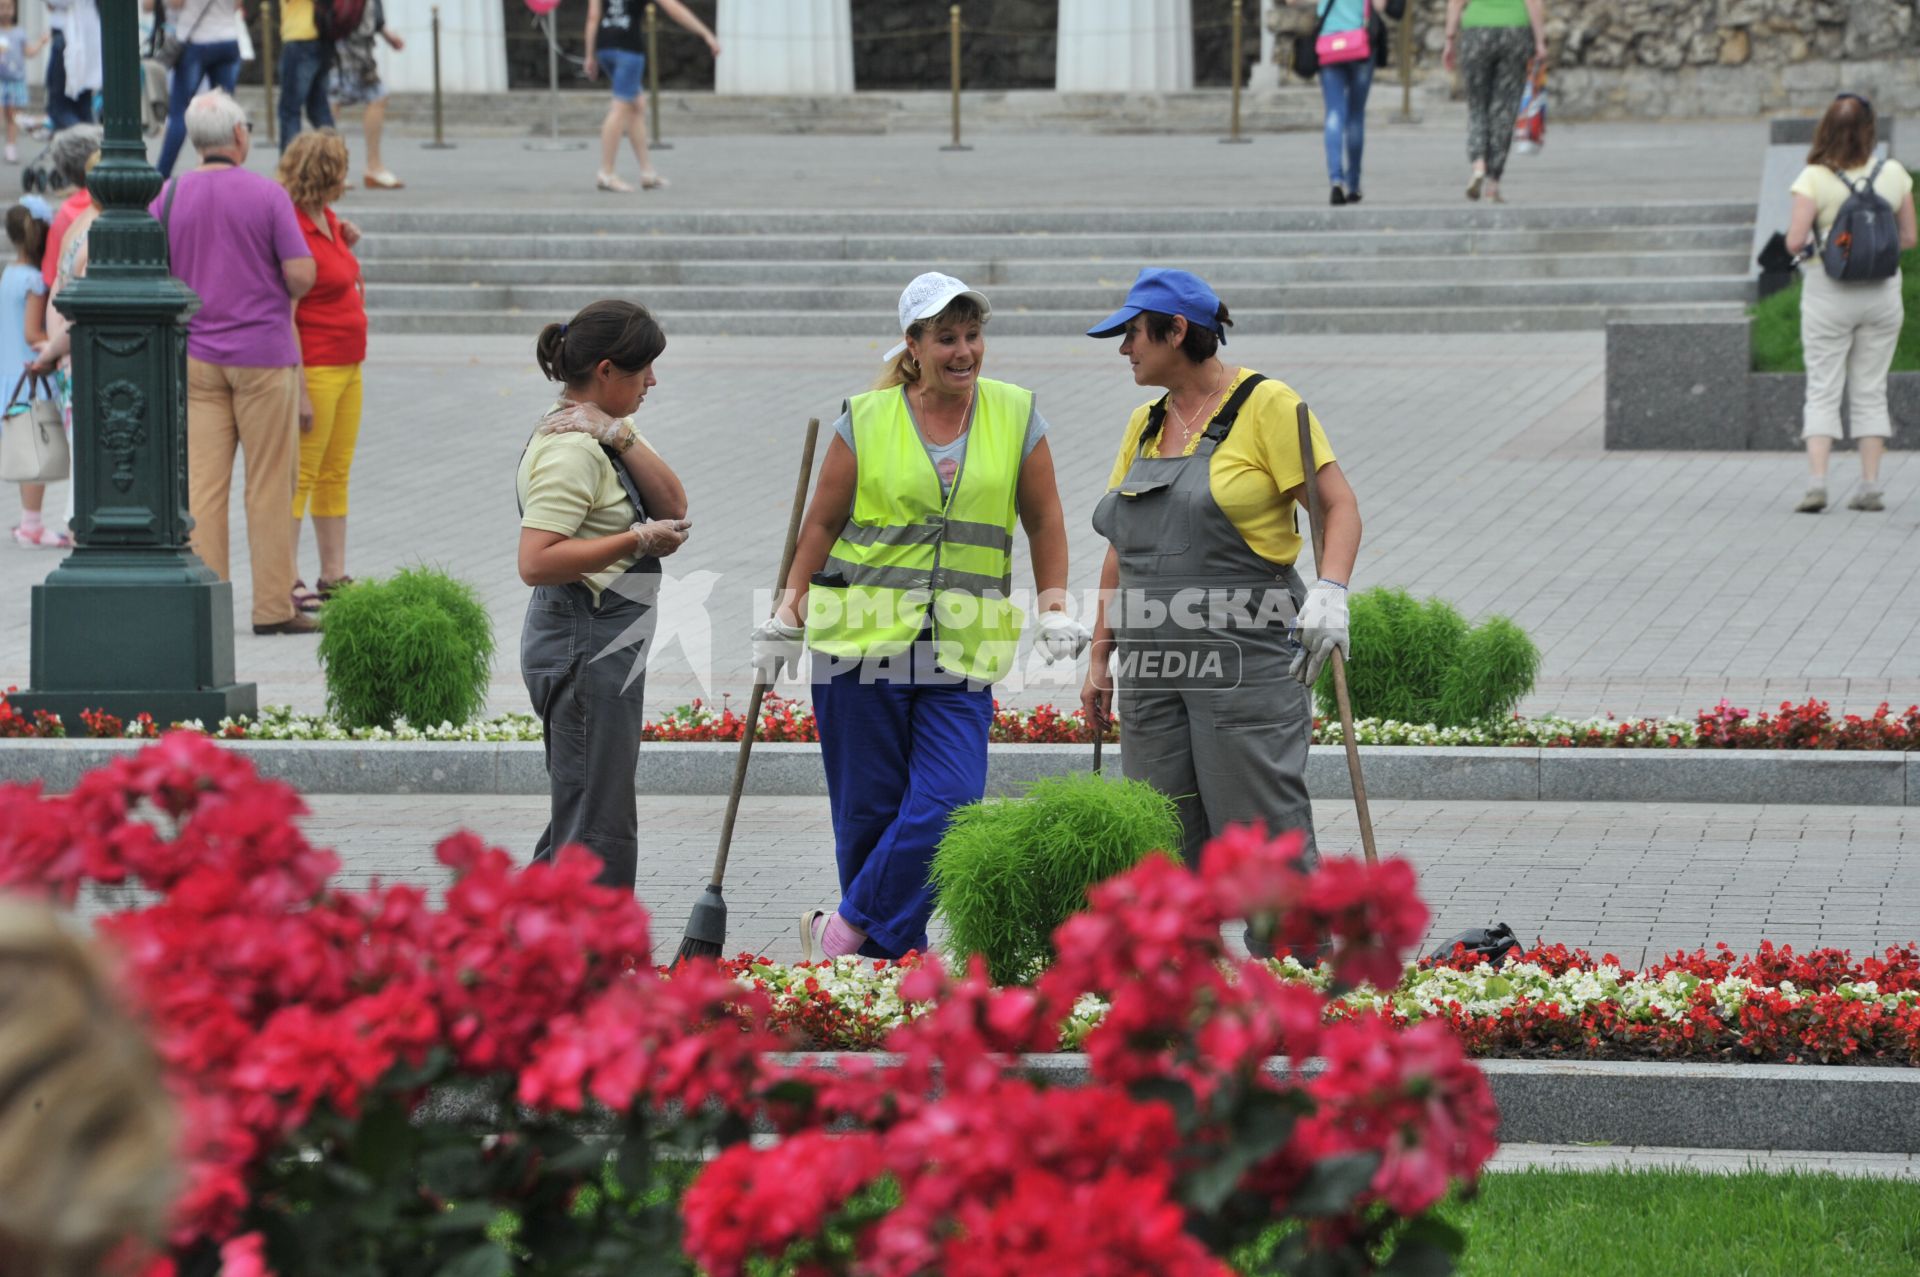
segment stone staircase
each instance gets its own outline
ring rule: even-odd
[[[960,211],[940,216],[938,232],[905,233],[899,213],[730,211],[653,214],[355,210],[368,236],[362,246],[370,318],[377,333],[519,334],[608,294],[642,300],[677,334],[888,335],[894,330],[898,289],[919,270],[943,269],[992,292],[997,335],[1070,334],[1116,304],[1140,264],[1185,266],[1209,278],[1232,307],[1237,333],[1485,332],[1600,329],[1610,320],[1694,320],[1735,314],[1753,296],[1748,261],[1752,205],[1690,202],[1609,207],[1278,209],[1214,211]]]

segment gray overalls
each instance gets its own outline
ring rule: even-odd
[[[1254,373],[1224,403],[1190,457],[1136,457],[1121,484],[1098,503],[1092,523],[1119,554],[1119,592],[1108,613],[1115,634],[1124,773],[1176,798],[1184,833],[1183,854],[1191,866],[1208,838],[1231,823],[1262,821],[1274,832],[1304,828],[1313,855],[1312,812],[1305,781],[1312,719],[1309,691],[1287,673],[1298,646],[1287,632],[1306,591],[1292,565],[1271,563],[1255,553],[1211,495],[1209,461],[1262,376]],[[1164,398],[1152,408],[1140,449],[1160,432],[1168,401]]]
[[[643,556],[603,591],[596,608],[591,588],[583,583],[534,587],[524,622],[520,656],[523,679],[542,724],[546,763],[550,779],[550,820],[535,846],[534,863],[550,861],[561,846],[582,844],[602,858],[601,884],[633,890],[637,869],[637,758],[644,719],[645,664],[656,623],[655,609],[662,569],[658,557]],[[647,518],[637,487],[610,450],[606,453],[640,521]]]

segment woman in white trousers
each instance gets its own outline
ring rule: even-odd
[[[1904,320],[1900,272],[1875,280],[1835,280],[1818,259],[1805,268],[1800,325],[1808,378],[1802,437],[1807,447],[1811,483],[1795,510],[1815,514],[1827,507],[1827,469],[1833,442],[1841,436],[1841,405],[1844,394],[1850,409],[1850,432],[1861,454],[1862,484],[1847,505],[1857,511],[1883,510],[1878,468],[1891,434],[1886,381]],[[1833,101],[1817,127],[1806,167],[1794,182],[1787,248],[1797,255],[1810,245],[1824,249],[1838,212],[1852,194],[1870,185],[1895,212],[1899,244],[1904,251],[1918,243],[1912,177],[1896,160],[1875,161],[1875,125],[1872,106],[1863,96],[1843,92]]]

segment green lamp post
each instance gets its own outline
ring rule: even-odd
[[[88,182],[103,210],[90,231],[88,274],[62,293],[55,305],[72,320],[75,517],[75,549],[32,593],[30,689],[11,698],[21,710],[48,709],[73,725],[82,709],[99,709],[127,720],[144,711],[161,724],[193,718],[206,722],[258,711],[255,685],[235,682],[232,592],[188,547],[185,322],[198,306],[198,297],[170,275],[164,231],[147,209],[162,181],[146,157],[139,112],[141,86],[137,0],[100,0],[105,84],[105,138],[102,155]]]

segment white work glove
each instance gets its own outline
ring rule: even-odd
[[[787,677],[798,676],[804,651],[804,626],[787,624],[774,617],[770,617],[752,630],[752,664],[758,680],[769,685],[777,683],[784,669]]]
[[[1350,651],[1349,625],[1346,588],[1330,582],[1320,581],[1310,590],[1293,626],[1293,633],[1302,650],[1293,657],[1289,672],[1297,681],[1310,687],[1316,682],[1332,651],[1339,648],[1344,660]]]
[[[613,418],[594,404],[569,401],[542,418],[538,433],[553,434],[577,432],[588,434],[602,444],[624,451],[637,436],[629,418]]]
[[[690,533],[691,521],[684,519],[651,519],[630,524],[630,529],[637,537],[636,555],[642,557],[664,557],[670,555],[684,543]]]
[[[1041,613],[1039,620],[1039,632],[1035,639],[1035,648],[1049,665],[1062,660],[1075,660],[1087,648],[1092,634],[1085,625],[1069,617],[1062,611],[1053,610]]]

